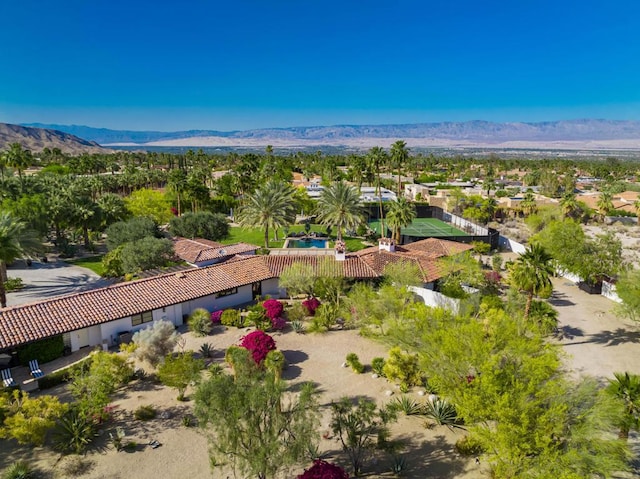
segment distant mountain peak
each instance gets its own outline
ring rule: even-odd
[[[0,150],[5,150],[11,143],[19,143],[25,148],[35,152],[41,151],[45,148],[57,148],[66,153],[74,154],[86,152],[102,152],[106,151],[96,142],[83,139],[69,133],[57,130],[45,128],[38,128],[4,123],[0,123]]]

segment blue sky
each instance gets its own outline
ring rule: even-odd
[[[0,4],[0,121],[75,124],[122,129],[217,129],[221,130],[310,125],[404,123],[482,119],[500,121],[537,121],[578,118],[640,119],[640,2],[633,0],[478,1],[278,0],[192,1],[22,0]]]

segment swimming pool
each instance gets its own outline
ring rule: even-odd
[[[309,238],[291,239],[292,238],[286,240],[285,248],[327,248],[328,244],[328,240],[325,238]]]

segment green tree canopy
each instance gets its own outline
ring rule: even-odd
[[[173,235],[188,238],[202,238],[214,241],[222,240],[229,235],[229,223],[224,215],[217,213],[213,213],[206,211],[200,211],[195,213],[188,212],[181,216],[172,218],[169,223],[169,230]]]
[[[353,188],[343,182],[336,182],[324,189],[317,203],[318,220],[324,225],[337,227],[337,240],[342,241],[342,233],[344,228],[351,229],[356,229],[359,224],[363,221],[363,211],[361,206],[358,192]]]

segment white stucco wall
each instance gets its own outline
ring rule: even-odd
[[[101,344],[102,340],[100,325],[97,325],[70,332],[69,335],[71,350],[76,351],[80,349],[81,347],[90,346]]]
[[[269,295],[272,297],[277,298],[286,297],[286,290],[279,287],[279,280],[276,278],[266,280],[262,281],[261,289],[262,291],[262,295]]]
[[[458,299],[450,298],[440,293],[424,288],[410,286],[408,289],[421,297],[426,305],[432,307],[440,307],[451,311],[455,314],[457,314],[460,307],[460,302]]]

